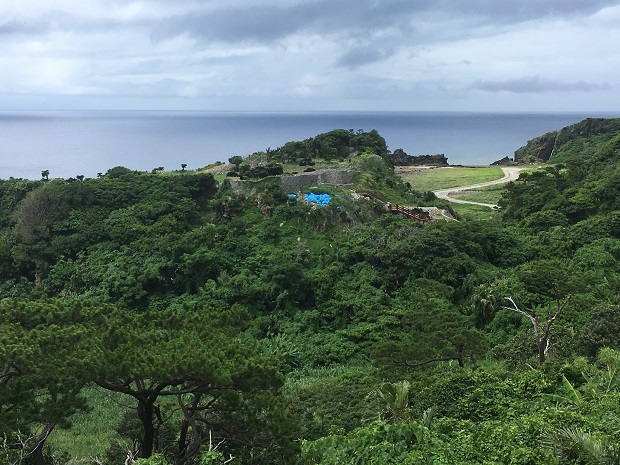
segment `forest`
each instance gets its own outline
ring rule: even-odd
[[[386,213],[383,202],[358,192],[371,192],[394,203],[450,209],[450,205],[398,178],[387,158],[387,142],[375,131],[338,130],[233,160],[228,176],[197,170],[139,172],[116,166],[94,179],[0,179],[0,463],[15,465],[169,465],[512,464],[620,464],[620,136],[618,120],[600,121],[593,132],[588,119],[562,132],[548,161],[533,165],[507,186],[492,218],[421,222]],[[353,171],[352,185],[310,185],[300,193],[283,190],[278,172],[300,172],[335,166]],[[329,195],[324,206],[304,200],[308,193]]]

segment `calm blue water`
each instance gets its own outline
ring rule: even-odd
[[[227,161],[229,157],[277,147],[290,140],[302,140],[333,129],[377,129],[386,140],[391,150],[401,148],[411,155],[444,153],[452,164],[476,165],[490,163],[505,156],[512,156],[515,150],[531,139],[546,132],[559,129],[588,117],[612,117],[620,114],[524,114],[446,113],[337,112],[323,113],[242,113],[123,111],[69,112],[0,112],[0,178],[18,177],[40,179],[42,170],[50,170],[50,177],[69,177],[82,174],[89,178],[118,165],[145,171],[161,166],[168,170],[179,169],[182,162],[195,170],[216,161]]]

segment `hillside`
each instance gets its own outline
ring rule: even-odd
[[[385,203],[360,192],[365,190],[401,205],[441,205],[433,194],[417,192],[396,177],[379,133],[338,131],[231,161],[231,174],[220,179],[203,172],[142,173],[115,166],[98,179],[69,180],[0,180],[0,435],[0,463],[18,463],[25,454],[38,465],[115,465],[136,460],[136,465],[270,464],[337,465],[347,463],[554,464],[613,463],[620,450],[620,382],[620,191],[620,136],[574,132],[587,151],[564,162],[529,173],[508,185],[497,216],[488,221],[422,222],[387,213]],[[326,169],[348,171],[332,185],[316,173]],[[309,185],[282,183],[282,174],[293,175],[308,175]]]
[[[546,162],[555,163],[565,162],[577,157],[587,157],[595,153],[603,145],[620,133],[620,119],[589,118],[580,122],[557,131],[550,132],[531,140],[524,146],[515,151],[514,161],[521,164]]]
[[[620,208],[620,163],[619,159],[620,147],[620,132],[595,132],[590,136],[583,136],[581,131],[591,123],[586,119],[583,126],[577,125],[569,127],[558,135],[558,140],[563,141],[558,150],[551,158],[555,163],[539,171],[523,174],[519,182],[510,185],[500,205],[503,210],[503,216],[506,221],[518,220],[533,225],[545,217],[546,228],[575,224],[595,217],[607,220],[615,215]],[[607,126],[615,128],[620,120],[610,120]],[[598,126],[605,127],[605,123]]]

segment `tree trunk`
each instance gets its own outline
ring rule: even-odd
[[[184,418],[181,425],[181,431],[179,436],[176,465],[183,465],[195,458],[199,452],[202,441],[201,435],[197,425],[195,417],[202,394],[197,393],[193,395],[192,405],[188,408],[183,404],[181,396],[179,396],[179,404],[184,415]]]
[[[546,359],[546,350],[547,344],[545,340],[541,339],[538,343],[538,348],[539,364],[541,365],[545,363]]]
[[[153,424],[154,410],[153,403],[154,405],[154,400],[148,398],[144,399],[139,399],[137,412],[143,427],[143,437],[140,444],[139,458],[148,458],[152,455],[155,435],[155,428]]]
[[[36,264],[35,267],[35,286],[40,286],[42,283],[42,277],[45,271],[45,269],[44,265],[40,264]]]
[[[33,460],[33,465],[47,465],[45,459],[43,452],[44,446],[47,439],[49,435],[53,430],[56,425],[55,423],[47,423],[39,435],[36,440],[35,445],[31,452]]]

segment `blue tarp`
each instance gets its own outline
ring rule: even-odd
[[[320,206],[325,206],[329,204],[332,198],[329,194],[316,194],[311,192],[306,194],[303,194],[304,198],[307,203],[311,203],[313,202]],[[296,201],[298,200],[298,196],[295,194],[288,194],[289,198]]]
[[[313,202],[320,206],[324,206],[328,205],[332,198],[329,194],[315,194],[311,192],[309,193],[304,195],[306,199],[306,202],[310,203]]]

